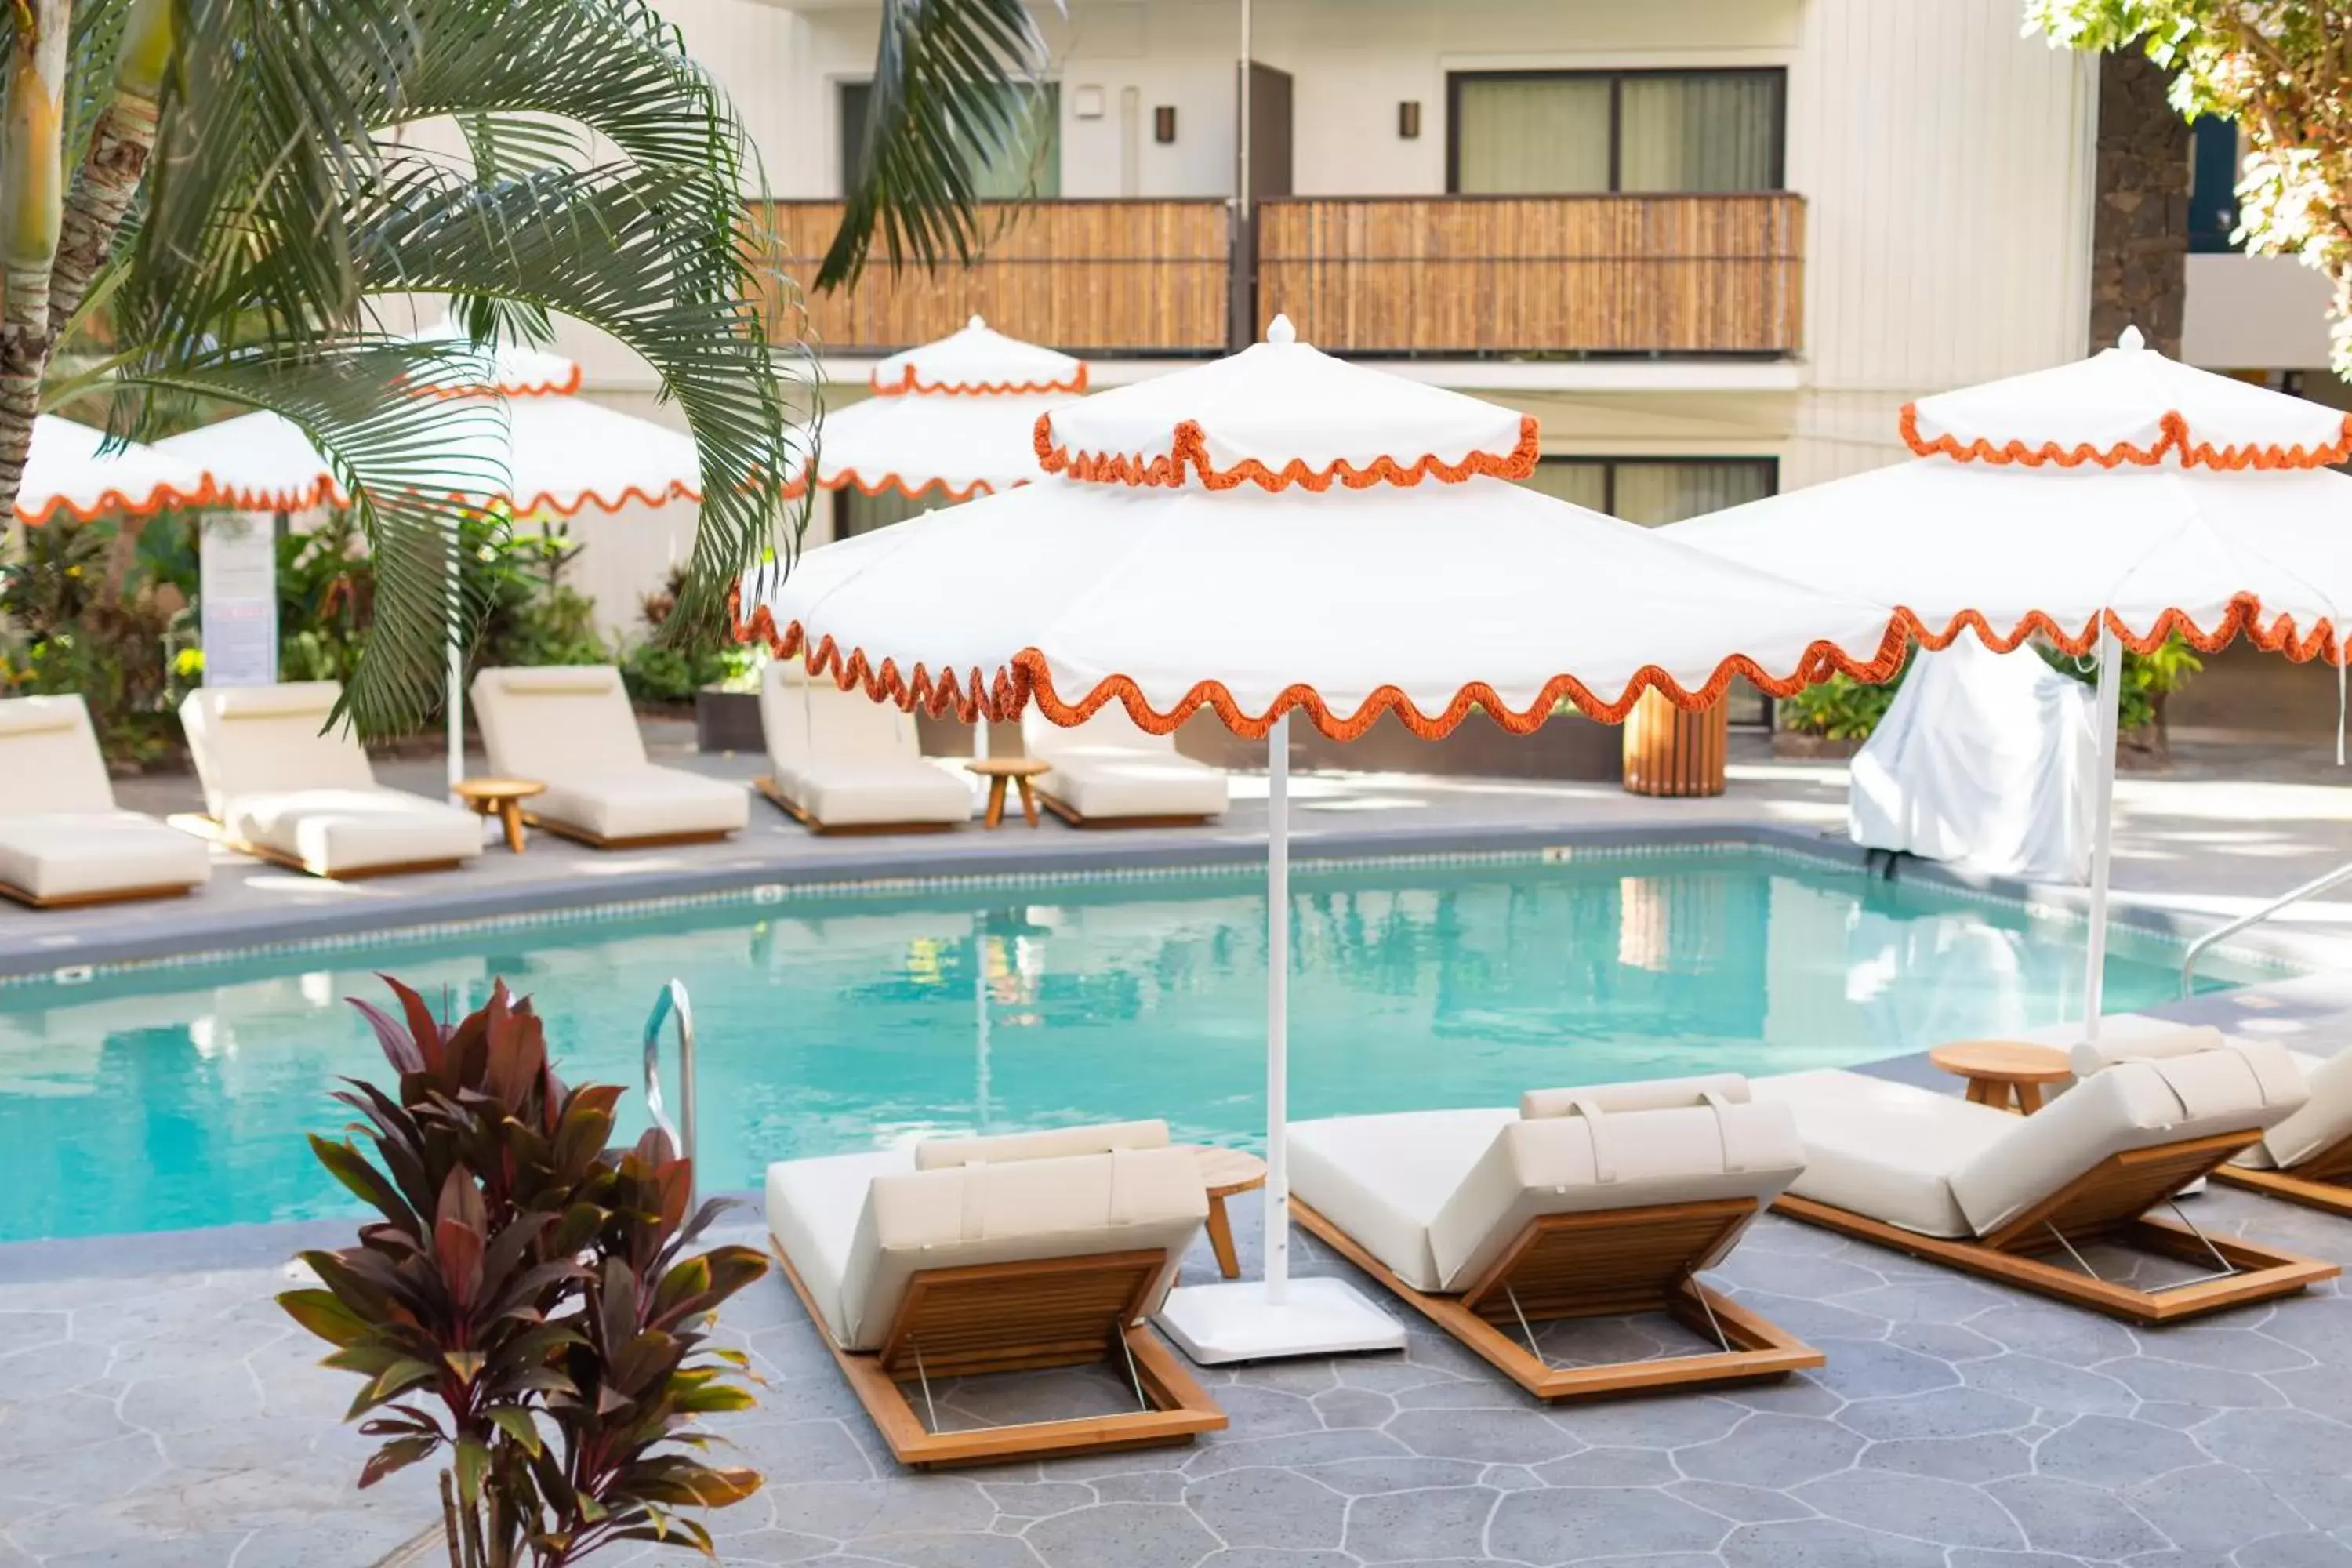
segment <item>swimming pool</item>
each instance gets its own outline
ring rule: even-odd
[[[846,893],[470,932],[453,938],[205,963],[0,991],[0,1239],[97,1235],[318,1216],[352,1207],[314,1164],[300,1134],[341,1124],[327,1094],[336,1076],[380,1074],[382,1058],[342,997],[382,997],[378,969],[466,1007],[499,975],[534,997],[565,1076],[636,1085],[639,1031],[656,990],[674,975],[689,985],[698,1032],[703,1182],[707,1189],[754,1187],[767,1161],[952,1131],[1164,1115],[1186,1139],[1251,1143],[1263,1131],[1264,898],[1256,874],[952,888],[913,894]],[[1719,850],[1296,873],[1291,1088],[1296,1116],[1507,1102],[1527,1088],[1724,1068],[1752,1072],[1851,1064],[1956,1038],[2059,1021],[2080,1005],[2083,927],[1804,858]],[[2107,960],[2108,1006],[2124,1010],[2176,994],[2178,948],[2119,931]],[[632,1134],[644,1117],[634,1091],[625,1116]],[[2249,977],[2221,963],[2212,985]]]

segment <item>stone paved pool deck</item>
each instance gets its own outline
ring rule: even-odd
[[[786,1289],[772,1278],[730,1304],[722,1324],[766,1380],[760,1408],[719,1426],[769,1481],[760,1497],[711,1518],[725,1564],[822,1563],[928,1568],[1352,1568],[1356,1564],[1609,1564],[1658,1568],[2040,1568],[2090,1562],[2147,1568],[2352,1568],[2352,1302],[2337,1286],[2189,1326],[2137,1330],[1772,1217],[1710,1279],[1829,1353],[1827,1366],[1773,1387],[1546,1409],[1415,1319],[1405,1353],[1205,1373],[1233,1426],[1192,1447],[929,1476],[896,1468]],[[433,1526],[429,1477],[409,1472],[363,1495],[352,1487],[366,1446],[338,1420],[353,1388],[270,1303],[297,1247],[341,1242],[347,1221],[0,1247],[0,1568],[367,1568]],[[1187,834],[962,833],[907,847],[816,839],[763,817],[736,847],[606,858],[540,840],[519,860],[494,849],[470,875],[334,888],[227,859],[205,900],[79,917],[0,913],[0,973],[350,925],[389,925],[777,880],[1062,867],[1113,857],[1244,859],[1262,840],[1262,805],[1244,797],[1224,825]],[[1820,835],[1843,821],[1842,769],[1753,762],[1719,802],[1639,802],[1606,787],[1362,778],[1303,780],[1302,856],[1563,842],[1600,832]],[[2172,777],[2125,781],[2116,876],[2136,921],[2194,930],[2352,855],[2352,795],[2297,763],[2266,784],[2191,756]],[[2327,1053],[2352,1025],[2352,980],[2317,973],[2164,1008]],[[2189,1202],[2199,1223],[2352,1265],[2352,1222],[2218,1190]],[[2319,901],[2289,928],[2303,956],[2325,962],[2352,931],[2352,902]],[[1556,1354],[1643,1349],[1637,1327],[1610,1322],[1551,1343]],[[1245,1267],[1256,1268],[1257,1205],[1233,1205]],[[1350,1272],[1304,1237],[1293,1250],[1304,1272]],[[1950,1088],[1915,1057],[1869,1070]],[[173,810],[168,784],[141,784],[127,803]],[[1211,1277],[1203,1242],[1187,1278]]]

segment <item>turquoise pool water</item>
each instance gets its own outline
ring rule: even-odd
[[[340,1125],[327,1094],[336,1076],[382,1070],[373,1043],[342,998],[382,995],[378,969],[469,1005],[500,975],[537,1000],[566,1077],[636,1083],[639,1030],[657,988],[674,975],[688,984],[699,1029],[702,1160],[707,1188],[754,1187],[766,1161],[957,1131],[1163,1115],[1188,1139],[1253,1142],[1263,1129],[1264,896],[1258,879],[1244,875],[805,900],[525,929],[0,990],[0,1240],[158,1230],[333,1215],[350,1207],[313,1164],[300,1134]],[[1806,860],[1713,852],[1538,863],[1301,873],[1295,885],[1292,1092],[1297,1116],[1507,1102],[1527,1088],[1717,1068],[1759,1072],[1854,1063],[1952,1039],[2062,1020],[2080,1005],[2082,927]],[[2125,1009],[2175,995],[2178,949],[2122,932],[2108,957],[2108,1005]]]

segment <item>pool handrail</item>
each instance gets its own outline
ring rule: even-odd
[[[673,978],[663,986],[646,1021],[643,1039],[644,1086],[650,1119],[667,1136],[691,1167],[696,1152],[696,1101],[695,1033],[689,995],[682,980]],[[677,1122],[674,1124],[667,1112],[661,1087],[661,1044],[665,1026],[674,1016],[677,1026],[680,1105]],[[689,1205],[693,1195],[691,1184],[688,1193]]]
[[[2326,890],[2352,878],[2352,862],[2347,862],[2276,897],[2257,909],[2200,935],[2188,945],[2181,965],[2181,984],[2184,997],[2194,994],[2194,969],[2200,956],[2212,946],[2269,919],[2295,903]]]

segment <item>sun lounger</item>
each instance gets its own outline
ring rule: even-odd
[[[2352,1218],[2352,1050],[2326,1058],[2287,1052],[2309,1098],[2301,1108],[2268,1129],[2262,1139],[2211,1173],[2216,1180]],[[2112,1037],[2074,1046],[2071,1062],[2079,1077],[2087,1077],[2124,1061],[2167,1059],[2203,1049],[2226,1048],[2233,1043],[2217,1028],[2195,1027]]]
[[[117,809],[108,773],[82,698],[66,695],[0,700],[0,895],[34,907],[54,908],[184,894],[207,880],[210,861],[203,845],[150,817]]]
[[[1195,825],[1224,812],[1229,796],[1223,773],[1178,754],[1172,736],[1154,736],[1137,727],[1121,708],[1112,704],[1072,729],[1055,725],[1033,710],[1024,713],[1024,751],[1053,765],[1034,781],[1040,797],[1049,808],[1077,827]]]
[[[544,784],[544,792],[529,801],[524,819],[539,826],[603,849],[715,841],[744,828],[749,821],[749,794],[739,785],[649,762],[618,670],[610,665],[481,669],[471,683],[471,696],[492,773]]]
[[[2258,1142],[2305,1103],[2306,1094],[2284,1050],[2253,1044],[2242,1049],[2201,1049],[2160,1062],[2126,1062],[2083,1080],[2032,1116],[2021,1118],[1948,1094],[1838,1070],[1759,1080],[1756,1092],[1793,1110],[1808,1164],[1776,1207],[1790,1216],[2137,1322],[2162,1323],[2295,1292],[2340,1272],[2337,1267],[2195,1228],[2170,1200]],[[2110,1246],[2185,1262],[2192,1277],[2153,1289],[2100,1276],[2088,1253]],[[2158,1206],[2171,1207],[2175,1221],[2147,1217]]]
[[[966,823],[973,813],[971,784],[921,758],[913,716],[825,680],[811,680],[800,661],[777,659],[763,670],[760,707],[772,773],[756,782],[762,793],[789,814],[819,833],[943,830]]]
[[[1293,1215],[1300,1224],[1532,1394],[1550,1400],[1770,1379],[1823,1363],[1823,1355],[1696,1280],[1696,1272],[1719,1261],[1802,1164],[1787,1111],[1750,1101],[1745,1079],[1723,1076],[1530,1093],[1519,1108],[1418,1112],[1297,1122],[1288,1129]],[[1556,1365],[1544,1355],[1532,1326],[1553,1320],[1665,1312],[1717,1347],[1666,1358],[1600,1364]]]
[[[188,695],[179,710],[205,797],[207,816],[172,817],[173,825],[277,864],[333,879],[454,868],[481,853],[481,820],[463,808],[376,784],[367,756],[346,725],[328,722],[341,692],[339,684],[321,681],[246,688],[203,688]]]
[[[765,1194],[770,1228],[787,1279],[896,1458],[914,1467],[967,1464],[1180,1443],[1227,1425],[1223,1413],[1143,1322],[1158,1307],[1206,1215],[1205,1190],[1194,1154],[1167,1146],[1166,1127],[1155,1121],[993,1139],[936,1140],[885,1152],[785,1162],[769,1167]],[[940,1422],[933,1402],[944,1379],[1108,1363],[1137,1408],[961,1431]]]

